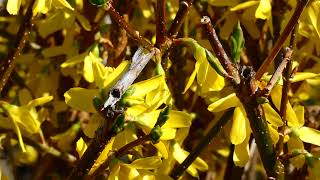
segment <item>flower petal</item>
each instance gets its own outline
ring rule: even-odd
[[[92,102],[93,98],[99,95],[99,90],[97,89],[92,89],[76,88],[72,88],[65,92],[64,95],[66,104],[76,109],[89,112],[96,112]]]
[[[235,148],[233,154],[233,160],[236,166],[244,167],[248,161],[249,159],[249,143],[250,136],[248,136],[241,144],[235,145]]]
[[[21,0],[8,0],[6,8],[9,14],[13,15],[17,15],[19,11],[21,4]]]
[[[306,127],[302,127],[298,129],[297,130],[299,134],[299,138],[303,141],[307,143],[310,143],[315,145],[320,146],[320,131],[312,128]]]
[[[130,164],[131,166],[132,167],[136,169],[156,169],[160,167],[162,163],[161,157],[159,156],[152,156],[150,157],[149,157],[138,159],[134,161]]]
[[[245,113],[244,115],[240,107],[236,107],[234,111],[233,118],[232,126],[231,128],[230,135],[230,139],[231,143],[236,145],[240,144],[245,140],[247,135],[245,130],[246,128],[246,122]]]
[[[233,93],[216,101],[208,106],[208,110],[212,112],[219,112],[225,110],[229,108],[238,106],[240,104],[239,100],[236,95],[237,94]]]
[[[263,106],[264,113],[267,121],[273,125],[277,127],[279,127],[283,125],[283,122],[279,114],[273,109],[269,103],[265,103],[261,106]]]

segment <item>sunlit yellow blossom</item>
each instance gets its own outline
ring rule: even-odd
[[[33,14],[35,15],[38,13],[47,13],[52,7],[52,6],[56,8],[66,8],[72,10],[73,10],[73,7],[69,4],[67,0],[36,0],[36,1],[33,7]],[[16,15],[18,14],[20,7],[22,3],[22,0],[8,0],[7,7],[6,7],[9,14]]]
[[[270,28],[271,34],[273,31],[272,23],[271,8],[271,4],[270,0],[250,1],[246,1],[239,4],[235,4],[237,2],[227,1],[222,2],[221,0],[212,0],[213,4],[217,4],[219,6],[228,6],[231,8],[224,15],[221,20],[225,19],[225,23],[221,26],[220,36],[224,39],[228,39],[234,27],[237,23],[239,21],[253,38],[259,38],[259,30],[255,23],[257,19],[261,19],[266,20],[266,25]],[[237,12],[243,12],[240,14]]]

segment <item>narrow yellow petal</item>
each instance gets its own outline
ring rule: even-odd
[[[114,139],[116,138],[111,138],[111,139],[107,145],[106,145],[104,149],[101,153],[98,158],[95,162],[91,169],[90,170],[88,174],[90,175],[108,158],[109,153],[112,148],[112,146],[114,142]]]
[[[69,59],[60,65],[61,68],[65,68],[68,67],[73,66],[84,61],[84,60],[88,54],[88,52],[83,52],[85,53],[80,54]]]
[[[233,160],[236,166],[244,167],[248,161],[249,159],[249,143],[250,136],[248,136],[241,144],[235,145],[235,148],[233,154]]]
[[[289,152],[291,153],[296,150],[304,150],[304,146],[302,141],[297,137],[290,137],[290,138],[287,143],[288,149]],[[305,158],[304,155],[299,155],[293,158],[290,158],[290,164],[291,162],[294,166],[295,167],[299,169],[302,168],[305,162]]]
[[[277,127],[279,127],[283,125],[283,122],[279,114],[273,109],[269,103],[266,103],[262,105],[263,107],[264,113],[267,121],[273,125]]]
[[[268,124],[270,134],[273,144],[276,145],[279,139],[279,135],[277,127],[274,128],[272,125]]]
[[[297,82],[306,80],[316,78],[320,76],[320,74],[313,73],[307,72],[299,72],[295,74],[292,80],[292,82]]]
[[[146,80],[136,83],[131,86],[134,90],[134,92],[132,96],[144,96],[148,93],[158,88],[161,83],[164,82],[164,76],[162,75],[158,75]]]
[[[287,109],[286,113],[288,124],[291,127],[301,127],[300,122],[299,122],[295,113],[293,110],[293,109],[289,102],[287,104]],[[280,110],[281,103],[282,87],[283,86],[276,86],[271,92],[271,97],[273,102],[278,110]]]
[[[298,127],[302,127],[304,124],[304,117],[305,113],[304,110],[304,106],[299,105],[295,105],[293,108],[294,111],[296,115],[298,122],[297,120],[297,125]]]
[[[6,8],[9,14],[13,15],[17,15],[19,11],[21,4],[21,0],[8,0]]]
[[[320,146],[320,131],[312,128],[306,127],[302,127],[297,130],[299,134],[299,138],[303,141],[307,143],[310,143],[315,145]]]
[[[45,2],[48,0],[36,0],[33,8],[33,15],[36,15],[38,13],[42,13],[44,14],[48,12],[50,8],[51,7],[46,6],[49,5]]]
[[[271,4],[270,0],[260,0],[260,2],[256,11],[255,16],[257,19],[261,19],[265,20],[270,18],[269,17],[271,16]]]
[[[237,145],[242,143],[245,139],[247,135],[246,134],[246,130],[245,132],[246,127],[246,123],[245,114],[243,114],[240,108],[241,107],[236,107],[234,111],[232,125],[230,133],[230,139],[231,143]]]
[[[208,75],[209,63],[207,61],[203,61],[200,65],[197,75],[197,81],[200,87],[201,86],[202,86],[205,81],[206,80]],[[208,77],[211,78],[213,77]]]
[[[192,119],[191,115],[185,112],[173,110],[171,110],[169,114],[169,118],[165,124],[164,123],[163,128],[177,128],[190,127],[191,123],[192,123]]]
[[[67,0],[53,0],[52,2],[54,6],[58,7],[59,8],[67,8],[71,10],[74,10],[74,8],[69,4]]]
[[[245,1],[247,2],[241,3],[231,8],[230,11],[237,11],[246,9],[255,5],[259,4],[259,1]]]
[[[309,20],[310,19],[312,24],[314,27],[314,28],[318,35],[319,38],[320,36],[320,27],[319,22],[320,24],[319,20],[320,10],[320,3],[319,1],[315,1],[309,4],[311,5],[307,8],[307,12],[309,16]]]
[[[87,148],[87,146],[83,139],[81,137],[76,143],[76,151],[78,152],[80,159],[86,150]]]
[[[31,101],[27,104],[27,107],[30,108],[42,105],[47,103],[53,100],[53,96],[45,96],[43,97],[42,97],[35,99]]]
[[[161,128],[162,134],[160,138],[162,140],[171,140],[175,138],[176,134],[176,129],[170,128]]]
[[[161,141],[160,141],[157,143],[152,145],[155,146],[160,153],[163,157],[164,159],[168,159],[168,151],[165,144]]]
[[[95,107],[94,109],[93,103],[92,101],[94,97],[99,96],[99,90],[97,89],[93,89],[75,88],[71,88],[71,89],[64,93],[65,101],[68,105],[76,109],[85,111],[90,112],[96,112]]]
[[[216,101],[208,106],[208,110],[212,112],[217,112],[225,110],[229,108],[238,106],[240,104],[239,100],[236,95],[237,94],[233,93]]]
[[[82,125],[82,129],[84,134],[90,138],[94,138],[95,133],[96,131],[101,125],[103,121],[103,118],[98,114],[93,114],[90,118],[89,120],[88,118],[88,123],[84,125]]]
[[[81,25],[86,31],[90,31],[91,30],[91,26],[89,21],[87,20],[89,19],[87,19],[82,15],[81,14],[76,12],[76,17],[78,21],[79,21]]]
[[[162,163],[161,157],[157,156],[152,156],[150,157],[149,157],[138,159],[134,161],[130,164],[131,166],[132,167],[138,169],[156,169],[160,167]]]
[[[200,67],[201,63],[197,61],[195,65],[195,69],[194,70],[189,78],[188,82],[187,83],[183,92],[184,93],[188,90],[194,81],[195,78],[198,71]]]
[[[94,82],[94,76],[93,67],[92,68],[93,64],[94,59],[93,61],[92,56],[86,56],[84,60],[83,75],[86,80],[91,83]]]

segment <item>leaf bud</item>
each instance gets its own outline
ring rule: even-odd
[[[156,126],[152,129],[150,133],[151,137],[152,144],[153,143],[158,143],[160,139],[160,138],[162,135],[161,127],[158,125]]]

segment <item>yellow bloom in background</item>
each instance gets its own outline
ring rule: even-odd
[[[305,124],[304,117],[304,106],[298,105],[297,105],[292,108],[290,104],[287,104],[287,113],[288,127],[291,129],[292,133],[290,134],[290,138],[287,143],[288,143],[288,148],[290,153],[296,150],[304,150],[304,147],[303,142],[304,142],[320,146],[320,131],[315,129],[304,126],[303,125]],[[281,98],[282,97],[278,95],[281,94],[282,90],[281,86],[276,86],[274,90],[272,91],[271,96],[272,100],[277,108],[278,109],[280,109]],[[303,166],[304,162],[304,157],[303,155],[299,155],[299,156],[292,158],[291,161],[295,167],[300,168]],[[291,119],[296,119],[296,121],[291,121]]]
[[[25,146],[23,142],[22,134],[26,135],[30,135],[34,134],[39,133],[41,124],[45,119],[41,118],[40,114],[38,114],[42,111],[37,111],[35,107],[40,106],[51,101],[54,98],[51,96],[43,96],[45,97],[38,98],[30,101],[25,104],[23,104],[20,106],[13,105],[3,101],[0,101],[1,108],[5,111],[3,112],[9,116],[7,117],[0,115],[0,125],[2,128],[9,129],[13,129],[16,133],[17,134],[20,146],[23,152],[25,151]],[[22,100],[21,103],[25,102],[26,101]]]
[[[35,15],[38,13],[42,13],[44,14],[48,12],[52,7],[52,6],[56,8],[66,8],[72,10],[74,10],[68,2],[67,0],[36,0],[36,1],[33,7],[33,15]],[[20,9],[21,4],[24,3],[24,4],[26,3],[22,0],[8,0],[6,8],[10,15],[17,15]]]
[[[271,9],[271,4],[270,0],[250,1],[243,2],[239,4],[240,1],[234,1],[210,0],[209,3],[219,6],[227,6],[231,8],[227,11],[219,21],[225,20],[225,23],[221,27],[220,33],[220,37],[224,39],[228,39],[238,21],[240,21],[243,26],[253,38],[257,39],[260,35],[260,32],[258,28],[255,24],[256,20],[259,19],[266,20],[266,24],[269,28],[272,35],[273,31],[272,20]]]

